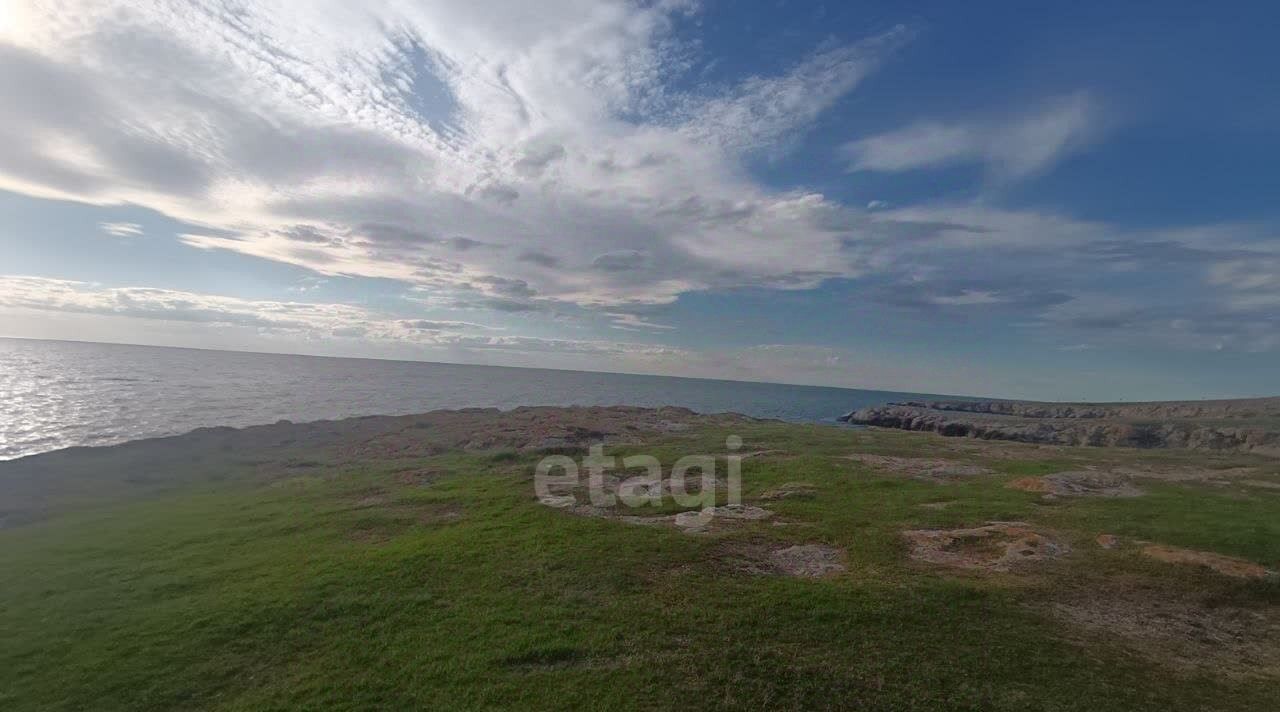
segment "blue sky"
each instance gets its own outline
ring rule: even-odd
[[[317,2],[15,2],[0,7],[0,335],[603,370],[1050,399],[1144,399],[1280,394],[1280,213],[1275,165],[1280,164],[1280,54],[1271,35],[1280,13],[1271,3],[779,2]]]

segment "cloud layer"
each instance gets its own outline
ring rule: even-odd
[[[983,119],[948,123],[932,121],[920,122],[883,134],[856,140],[846,144],[843,150],[850,161],[851,170],[864,171],[896,172],[966,163],[981,163],[996,177],[1004,180],[1026,177],[1048,169],[1055,162],[1084,147],[1101,133],[1104,120],[1096,101],[1083,92],[1049,100],[1033,111],[999,119]]]
[[[501,285],[526,284],[523,295],[589,306],[668,302],[685,291],[767,282],[794,287],[813,286],[816,266],[835,274],[855,274],[859,267],[840,247],[848,232],[843,209],[816,193],[765,191],[742,167],[752,155],[779,151],[811,121],[852,89],[907,38],[897,29],[853,45],[821,49],[791,66],[714,90],[673,91],[669,82],[685,70],[689,49],[676,40],[672,26],[694,8],[680,1],[649,4],[561,0],[540,4],[455,2],[307,3],[59,2],[21,5],[0,46],[0,119],[10,137],[0,156],[0,187],[29,194],[109,204],[135,202],[200,227],[183,239],[192,246],[233,251],[307,267],[321,273],[398,279],[427,289],[476,291],[510,301]]]
[[[1194,349],[1276,350],[1280,263],[1273,226],[1252,224],[1154,228],[1122,227],[1074,217],[1058,207],[1003,206],[1000,191],[1032,182],[1107,138],[1113,111],[1093,91],[1051,88],[983,115],[922,117],[873,135],[844,134],[825,147],[834,174],[861,180],[961,166],[983,169],[977,197],[888,202],[873,194],[844,202],[821,190],[762,179],[759,167],[784,160],[814,125],[919,39],[901,26],[848,42],[826,42],[759,72],[708,84],[698,72],[710,59],[689,31],[701,9],[692,1],[552,0],[534,4],[512,0],[370,1],[46,0],[9,2],[0,38],[0,189],[33,197],[152,209],[187,226],[178,239],[191,248],[235,253],[306,268],[319,275],[392,279],[423,313],[413,318],[352,305],[287,303],[40,278],[0,280],[0,307],[219,325],[317,339],[352,339],[487,349],[694,357],[670,344],[678,330],[657,310],[689,295],[749,288],[795,292],[826,287],[852,302],[925,325],[984,319],[1060,349],[1126,342]],[[580,315],[649,344],[525,335],[489,327],[515,317]],[[795,343],[787,353],[830,377],[847,367],[816,346]],[[97,226],[106,238],[134,246],[156,237],[131,221],[111,220]],[[709,355],[700,363],[748,370],[786,349],[778,345],[745,359]]]

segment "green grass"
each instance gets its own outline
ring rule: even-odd
[[[937,456],[939,438],[802,426],[760,425],[742,430],[748,448],[784,448],[795,457],[753,459],[744,464],[747,497],[787,481],[813,482],[819,496],[771,503],[778,517],[804,526],[759,526],[723,537],[689,537],[676,531],[573,516],[541,506],[532,498],[532,457],[510,453],[451,454],[344,470],[317,468],[264,481],[236,472],[226,482],[61,514],[48,521],[0,531],[0,704],[5,710],[109,709],[708,708],[995,710],[1265,709],[1274,701],[1275,679],[1250,681],[1163,666],[1104,641],[1084,647],[1028,603],[1053,589],[1055,578],[1092,566],[1170,577],[1171,585],[1205,585],[1256,605],[1274,605],[1273,586],[1242,593],[1245,584],[1207,579],[1078,546],[1078,554],[1033,576],[963,574],[931,569],[907,561],[899,533],[904,528],[959,526],[993,519],[1033,521],[1063,530],[1082,543],[1102,531],[1219,551],[1274,565],[1280,561],[1280,494],[1239,498],[1209,487],[1166,485],[1132,500],[1076,500],[1045,506],[1033,495],[1002,487],[1010,478],[1054,471],[1056,462],[1001,462],[999,474],[946,485],[894,477],[840,457],[853,451]],[[848,551],[849,572],[820,580],[745,575],[721,561],[726,541],[828,542]],[[691,452],[723,452],[724,432],[705,432],[611,452],[650,452],[666,463]],[[427,486],[400,483],[394,470],[425,466],[444,473]],[[954,503],[941,511],[918,506],[940,500]]]

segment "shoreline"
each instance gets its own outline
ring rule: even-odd
[[[854,410],[841,417],[842,422],[895,429],[938,433],[943,436],[1060,445],[1102,447],[1162,448],[1251,453],[1280,458],[1280,397],[1264,398],[1132,403],[1060,403],[1021,401],[976,400],[906,401]]]

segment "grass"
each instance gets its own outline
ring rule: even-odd
[[[660,707],[921,710],[1223,710],[1268,708],[1274,697],[1276,678],[1242,679],[1217,670],[1172,668],[1106,638],[1084,644],[1032,604],[1072,577],[1090,571],[1148,577],[1264,610],[1279,603],[1272,584],[1242,584],[1085,546],[1102,531],[1239,555],[1274,567],[1280,560],[1280,495],[1186,485],[1158,485],[1144,498],[1043,503],[1034,495],[1003,487],[1008,479],[1057,471],[1059,461],[990,461],[1001,472],[944,485],[893,476],[841,457],[851,452],[939,456],[946,444],[931,436],[768,424],[739,429],[749,446],[790,452],[743,463],[747,498],[788,481],[812,482],[819,496],[769,503],[779,517],[801,526],[759,525],[725,536],[691,537],[669,529],[575,516],[542,506],[532,498],[532,457],[517,453],[448,453],[428,458],[286,470],[264,479],[260,469],[227,472],[224,480],[66,512],[45,521],[0,531],[0,703],[6,710],[139,709],[656,708]],[[989,520],[1028,520],[1068,533],[1077,553],[1028,576],[939,571],[909,561],[899,534],[905,528],[962,526]],[[848,552],[848,572],[819,580],[744,575],[724,562],[724,547],[746,541],[825,542]],[[611,454],[652,453],[666,464],[689,452],[723,452],[725,431],[707,430],[611,450]],[[438,473],[426,486],[396,476],[409,468]],[[945,510],[918,506],[946,501]]]

